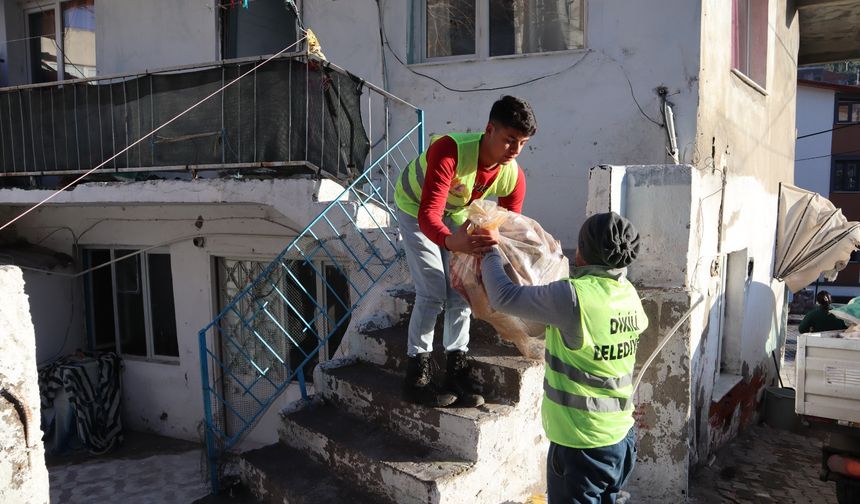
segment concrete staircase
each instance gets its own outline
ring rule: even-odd
[[[425,408],[401,401],[401,390],[406,363],[406,325],[402,322],[391,328],[351,333],[351,356],[319,365],[314,373],[315,396],[309,401],[299,401],[283,413],[280,443],[242,454],[242,480],[263,503],[288,503],[485,503],[524,502],[528,496],[543,490],[546,446],[539,418],[543,371],[541,363],[520,357],[516,349],[500,342],[486,324],[474,323],[470,352],[473,374],[488,402],[480,408]],[[445,367],[442,347],[434,351],[440,376]]]

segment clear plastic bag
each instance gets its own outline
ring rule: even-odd
[[[560,242],[547,233],[536,221],[498,206],[494,201],[478,200],[471,203],[468,209],[471,226],[486,229],[498,229],[500,237],[499,250],[505,265],[505,270],[514,283],[521,285],[543,285],[569,276],[569,262],[562,252]],[[546,326],[541,323],[504,314],[492,309],[482,282],[479,256],[459,253],[452,253],[450,263],[451,284],[470,304],[474,316],[490,323],[503,339],[514,344],[523,356],[535,359],[543,358],[543,351],[538,339],[543,337]]]

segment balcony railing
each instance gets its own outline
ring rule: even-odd
[[[366,84],[340,68],[301,53],[289,53],[276,58],[108,163],[100,172],[134,172],[268,169],[279,173],[312,172],[349,182],[364,171],[370,149],[369,120],[363,125],[361,95]],[[258,64],[262,58],[256,57],[0,89],[0,177],[80,174],[130,145],[210,93]]]

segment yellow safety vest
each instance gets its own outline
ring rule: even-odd
[[[628,280],[588,275],[568,280],[573,285],[580,306],[582,341],[580,348],[570,348],[558,328],[548,325],[546,333],[544,396],[542,404],[542,422],[548,438],[557,444],[582,449],[610,446],[622,440],[633,425],[632,382],[639,336],[647,328],[648,320],[636,290]]]
[[[447,135],[454,140],[458,148],[456,172],[449,191],[444,213],[452,219],[455,224],[459,225],[466,221],[467,217],[466,207],[471,199],[477,173],[480,142],[483,133],[452,133]],[[426,150],[402,171],[396,184],[395,199],[398,208],[409,215],[417,218],[427,167]],[[481,199],[490,196],[508,196],[513,192],[516,186],[519,172],[517,162],[513,159],[510,163],[499,166],[499,171],[493,182],[482,195]],[[431,138],[431,145],[440,137]]]

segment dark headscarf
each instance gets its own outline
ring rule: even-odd
[[[578,241],[579,252],[582,258],[590,265],[603,266],[615,269],[626,267],[636,259],[639,251],[639,233],[635,227],[630,221],[614,212],[595,214],[586,220],[580,230]]]

